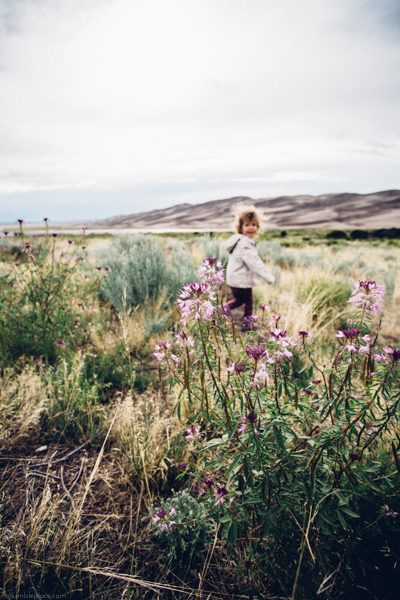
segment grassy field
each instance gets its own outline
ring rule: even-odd
[[[90,598],[370,598],[394,599],[399,579],[400,502],[399,410],[400,244],[397,239],[328,239],[325,231],[272,232],[261,236],[257,248],[277,279],[274,286],[261,285],[255,289],[258,330],[240,334],[240,311],[227,320],[218,309],[230,293],[223,285],[200,300],[214,302],[212,317],[183,319],[175,301],[184,285],[199,279],[196,270],[206,257],[215,257],[225,264],[224,234],[172,234],[120,237],[87,235],[2,238],[0,245],[0,516],[0,590],[5,598],[30,592],[36,597]],[[356,281],[384,283],[386,291],[383,313],[356,315],[349,301]],[[335,334],[343,330],[357,349],[349,349]],[[267,303],[266,313],[257,307]],[[255,358],[258,347],[265,353]]]

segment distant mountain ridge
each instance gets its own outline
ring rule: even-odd
[[[245,196],[210,201],[199,204],[184,203],[162,209],[112,217],[92,222],[89,225],[110,228],[142,228],[154,229],[161,228],[177,230],[189,229],[202,230],[228,230],[232,228],[233,215],[236,205],[252,203],[263,213],[265,228],[325,228],[329,229],[376,228],[400,227],[400,190],[387,190],[368,194],[341,193],[337,194],[283,196],[255,199]]]

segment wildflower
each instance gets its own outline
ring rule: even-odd
[[[225,502],[225,498],[227,494],[227,489],[225,485],[217,485],[214,495],[216,499],[216,502],[214,503],[214,507],[220,506],[221,504]]]
[[[43,221],[47,224],[48,222],[48,218],[46,217],[42,219],[44,220]]]
[[[166,341],[162,342],[160,342],[155,345],[155,350],[157,351],[153,353],[153,355],[156,359],[158,362],[162,362],[166,357],[166,351],[168,351],[171,347],[171,346],[170,342]]]
[[[176,338],[179,345],[184,348],[186,347],[190,347],[194,346],[194,339],[186,334],[183,330],[176,334]]]
[[[247,346],[246,350],[246,354],[251,357],[256,361],[257,361],[261,358],[267,355],[267,351],[265,349],[261,347],[256,347],[252,348]]]
[[[383,348],[383,350],[387,356],[387,357],[391,357],[394,363],[395,362],[400,361],[400,348],[394,348],[390,346],[387,346]]]
[[[278,314],[274,314],[273,316],[272,314],[272,318],[271,316],[273,322],[275,323],[275,327],[279,326],[278,325],[278,323],[282,317]]]
[[[198,437],[199,437],[200,432],[200,428],[197,426],[192,425],[187,429],[185,435],[187,440],[191,439],[195,439]]]
[[[362,355],[368,355],[370,354],[370,350],[369,346],[366,346],[360,345],[358,349],[358,352]]]
[[[251,331],[255,329],[256,329],[255,322],[257,320],[257,316],[251,315],[244,317],[243,320],[242,331]]]
[[[60,348],[65,348],[66,346],[66,345],[63,339],[59,339],[56,343],[56,345]]]
[[[237,430],[238,435],[240,435],[246,431],[247,427],[247,421],[246,416],[243,415],[241,418],[241,424]]]
[[[214,318],[215,314],[215,308],[212,303],[215,299],[215,293],[212,287],[207,283],[192,283],[184,286],[179,296],[177,303],[182,316],[182,321],[185,323],[191,316],[196,320],[204,319],[205,320],[210,320]]]
[[[390,518],[395,519],[399,516],[399,513],[390,508],[389,505],[385,504],[384,505],[384,512],[385,516]]]
[[[338,331],[336,335],[337,339],[343,339],[345,338],[349,340],[353,340],[357,338],[360,332],[360,329],[356,328],[350,328],[352,329],[348,329],[338,330]]]
[[[260,304],[259,307],[262,312],[264,312],[270,310],[270,309],[269,305],[265,304]]]
[[[305,331],[299,331],[299,335],[303,340],[304,342],[305,338],[312,336],[311,335],[309,332]]]
[[[221,312],[222,316],[229,317],[230,317],[232,313],[230,308],[229,303],[224,303],[221,308]]]
[[[224,271],[222,268],[222,264],[215,258],[205,258],[202,265],[198,268],[197,272],[202,283],[206,283],[210,285],[215,288],[220,287],[224,282],[225,278]]]
[[[162,508],[160,508],[160,509],[156,511],[152,518],[153,523],[156,523],[161,520],[165,518],[167,514],[165,510]]]
[[[171,343],[168,341],[163,341],[165,342],[160,342],[155,345],[155,348],[157,351],[162,350],[167,350],[171,348]]]
[[[249,413],[246,417],[244,414],[241,418],[241,424],[238,429],[237,432],[239,435],[243,433],[247,430],[249,424],[250,425],[251,425],[253,431],[258,437],[259,433],[259,432],[255,426],[258,420],[258,415],[254,412],[249,412]]]
[[[383,307],[385,292],[385,286],[373,280],[366,280],[364,281],[359,281],[355,283],[349,303],[369,314],[379,314],[383,313]]]
[[[272,328],[270,331],[271,338],[273,339],[278,346],[278,350],[274,354],[275,361],[278,362],[284,357],[288,358],[289,360],[293,357],[293,353],[288,349],[291,346],[295,346],[297,342],[295,339],[288,336],[286,330],[277,328]],[[267,362],[275,362],[270,360]]]
[[[4,236],[7,237],[9,233],[9,231],[3,231]]]
[[[171,354],[171,358],[173,362],[177,365],[179,365],[181,363],[181,359],[176,355],[172,353]]]
[[[245,370],[245,366],[243,364],[232,362],[231,366],[227,368],[227,371],[230,373],[234,373],[234,372],[239,374],[243,372]]]
[[[279,341],[281,338],[285,338],[286,336],[286,330],[281,329],[277,328],[271,328],[270,332],[271,336],[271,337],[275,339],[275,341]]]
[[[58,234],[54,232],[50,235],[55,239],[56,237],[57,239]]]
[[[210,488],[214,483],[214,482],[213,478],[208,476],[204,480],[205,485]]]
[[[373,356],[374,360],[378,361],[379,362],[386,362],[388,361],[388,357],[384,354],[380,353],[375,353]]]
[[[266,384],[268,381],[268,373],[266,365],[262,362],[261,364],[254,375],[252,382],[252,386],[256,386],[260,383]]]

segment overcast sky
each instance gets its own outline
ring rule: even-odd
[[[0,0],[0,223],[23,218],[31,222],[43,219],[86,219],[148,210],[185,202],[199,202],[239,195],[265,197],[283,194],[323,193],[348,191],[363,193],[400,187],[400,0]]]

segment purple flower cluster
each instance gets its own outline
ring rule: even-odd
[[[275,342],[277,348],[274,353],[273,357],[272,357],[267,361],[271,363],[280,362],[284,357],[290,360],[293,356],[293,354],[289,348],[297,345],[297,341],[293,338],[287,335],[286,330],[275,327],[270,329],[270,335],[271,339]]]
[[[387,346],[383,348],[383,353],[378,353],[373,355],[375,360],[388,363],[391,362],[393,363],[400,362],[400,348],[394,348],[391,346]]]
[[[195,439],[199,437],[200,435],[200,429],[198,426],[192,425],[190,427],[186,429],[185,434],[186,440]]]
[[[178,513],[175,508],[171,508],[168,514],[163,508],[159,508],[154,514],[152,518],[152,523],[157,525],[158,529],[161,531],[167,531],[171,529],[175,524],[176,526],[176,522],[170,518],[174,516]]]
[[[236,432],[240,435],[245,432],[248,428],[249,424],[250,425],[255,435],[259,436],[259,432],[258,430],[255,426],[258,420],[258,416],[255,412],[251,412],[246,416],[247,415],[242,415],[241,420],[241,424]]]
[[[227,368],[227,371],[230,373],[235,373],[239,374],[243,372],[245,370],[245,366],[243,364],[239,363],[232,362],[231,366]]]
[[[368,333],[360,338],[360,329],[354,327],[354,328],[338,330],[336,336],[339,342],[342,346],[342,351],[346,350],[351,353],[358,353],[362,355],[366,355],[370,354],[370,336]]]
[[[198,283],[196,282],[185,285],[179,295],[177,302],[182,317],[182,321],[185,325],[190,316],[196,320],[212,320],[215,316],[216,310],[213,304],[216,298],[215,289],[208,283]]]
[[[246,350],[246,354],[252,358],[256,361],[264,357],[268,354],[266,349],[261,347],[256,347],[252,348],[247,346]]]
[[[215,288],[219,287],[224,283],[225,277],[225,273],[221,263],[215,258],[205,258],[202,265],[198,268],[197,273],[202,283],[206,283]]]
[[[216,301],[218,288],[224,283],[224,271],[221,264],[214,258],[206,258],[197,271],[201,282],[196,282],[185,285],[181,291],[177,302],[181,315],[183,324],[186,324],[189,318],[193,318],[196,320],[211,320],[215,318],[216,314],[215,299]]]
[[[373,280],[367,280],[363,281],[358,281],[354,286],[349,302],[351,304],[355,307],[360,309],[367,314],[371,315],[374,314],[382,314],[385,294],[385,286]]]

